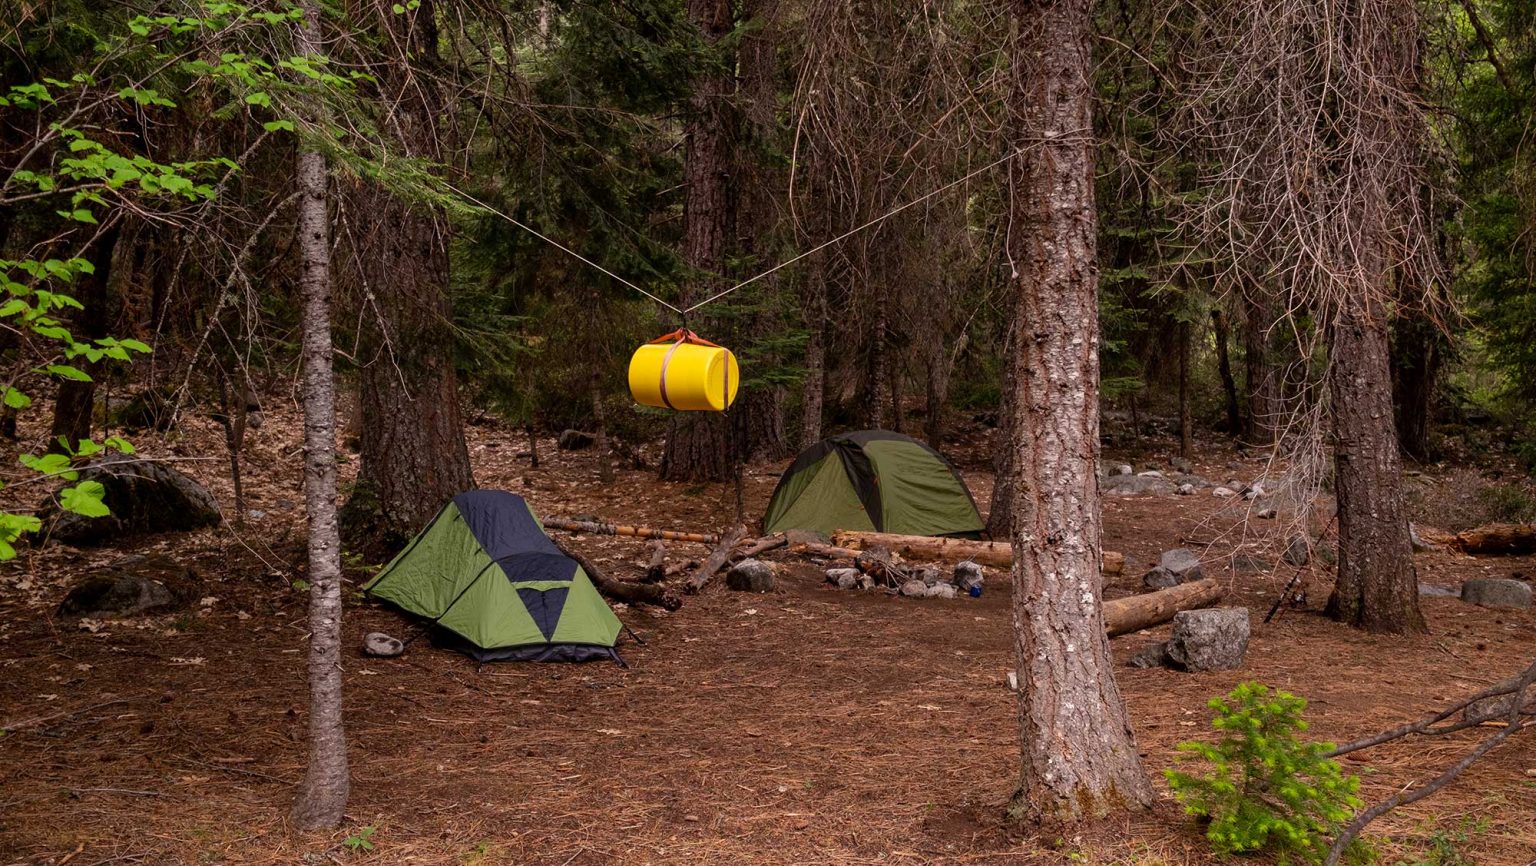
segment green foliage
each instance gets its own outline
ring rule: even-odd
[[[1179,744],[1179,750],[1208,765],[1208,772],[1198,775],[1175,769],[1165,770],[1165,776],[1188,814],[1210,819],[1207,836],[1218,853],[1237,854],[1270,850],[1278,853],[1284,862],[1293,856],[1307,862],[1320,862],[1327,853],[1332,836],[1362,803],[1357,796],[1358,779],[1344,775],[1338,763],[1324,756],[1335,746],[1324,742],[1303,742],[1299,737],[1308,727],[1301,715],[1307,703],[1300,697],[1253,682],[1244,682],[1226,696],[1208,702],[1216,714],[1211,724],[1221,736],[1215,744],[1196,740]]]
[[[1431,834],[1425,847],[1419,855],[1410,860],[1399,860],[1397,866],[1477,866],[1476,860],[1463,853],[1463,849],[1471,840],[1473,836],[1486,832],[1489,826],[1488,818],[1464,819],[1452,828],[1438,827]]]
[[[371,841],[378,828],[371,826],[364,826],[354,833],[345,838],[342,843],[346,848],[355,853],[362,853],[374,851],[376,845]]]

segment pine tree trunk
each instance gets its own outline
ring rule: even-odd
[[[925,437],[931,447],[942,451],[945,426],[944,415],[947,403],[950,374],[950,349],[941,339],[932,339],[928,347],[925,425]]]
[[[1440,336],[1435,324],[1427,319],[1406,317],[1396,320],[1392,336],[1392,358],[1393,388],[1397,435],[1402,452],[1421,464],[1430,460],[1429,433],[1434,394],[1441,363]]]
[[[1241,412],[1236,384],[1232,369],[1229,350],[1230,336],[1230,328],[1224,311],[1216,307],[1211,313],[1217,352],[1219,374],[1222,382],[1226,415],[1226,432],[1233,437],[1240,436],[1243,430]]]
[[[826,308],[824,258],[812,255],[807,282],[806,297],[802,298],[802,306],[808,335],[805,358],[805,377],[802,389],[802,420],[800,442],[802,449],[821,441],[826,377]]]
[[[594,374],[591,380],[590,396],[595,425],[596,427],[594,449],[600,482],[611,483],[615,480],[610,451],[605,408],[598,375]]]
[[[84,307],[71,325],[73,336],[84,343],[107,336],[114,315],[110,281],[122,225],[120,218],[107,226],[91,243],[83,256],[95,266],[95,273],[82,275],[70,292]],[[70,450],[77,448],[80,441],[90,439],[93,425],[97,380],[108,370],[104,363],[80,365],[91,378],[87,381],[61,380],[57,391],[49,437],[49,450],[62,450],[61,439],[67,442]]]
[[[1192,416],[1190,386],[1191,342],[1191,328],[1189,323],[1181,321],[1178,325],[1178,400],[1179,406],[1180,440],[1179,450],[1181,459],[1188,461],[1192,454]]]
[[[726,240],[732,229],[730,174],[733,163],[730,100],[733,81],[730,74],[703,75],[695,80],[684,129],[686,139],[684,217],[685,231],[683,257],[687,266],[695,270],[684,298],[690,303],[712,295],[721,286],[718,276],[723,269]],[[733,479],[730,425],[724,417],[710,413],[679,413],[670,424],[660,467],[660,478],[668,481],[721,482]],[[688,0],[689,16],[708,46],[716,46],[734,27],[732,0]]]
[[[1099,450],[1097,280],[1092,128],[1091,0],[1013,0],[1019,31],[1013,54],[1012,116],[1019,134],[1013,214],[1018,234],[1018,338],[1016,348],[1016,400],[1013,410],[1013,603],[1023,769],[1009,815],[1030,825],[1064,825],[1150,805],[1152,795],[1114,676],[1101,605],[1099,494],[1096,469]]]
[[[449,498],[474,486],[453,364],[452,313],[447,293],[449,280],[448,227],[444,216],[419,203],[406,201],[375,184],[365,183],[351,197],[353,214],[366,214],[367,228],[353,230],[360,235],[356,258],[363,292],[359,360],[361,364],[361,461],[356,484],[340,516],[348,548],[383,562],[424,526]],[[438,114],[442,108],[427,77],[438,62],[433,0],[427,0],[408,14],[396,15],[386,6],[375,17],[377,28],[400,52],[380,81],[402,146],[412,155],[433,159],[440,152]]]
[[[297,232],[301,264],[303,385],[302,390],[305,436],[304,485],[308,529],[309,631],[308,674],[310,691],[309,754],[305,774],[290,815],[300,830],[337,827],[342,821],[350,790],[346,740],[342,712],[341,625],[341,548],[336,514],[335,391],[331,329],[331,288],[326,159],[320,152],[301,151],[295,170],[300,193]],[[304,0],[305,18],[298,31],[298,49],[311,57],[320,54],[319,13],[315,0]]]
[[[1013,447],[1012,439],[1014,426],[1013,422],[1017,380],[1013,358],[1016,350],[1017,324],[1010,325],[1003,352],[1004,364],[1002,389],[997,426],[992,435],[994,483],[986,526],[987,535],[994,540],[1006,540],[1012,536],[1014,496]]]
[[[1265,287],[1251,280],[1245,280],[1242,291],[1246,389],[1248,400],[1248,438],[1255,444],[1265,448],[1276,443],[1282,412],[1281,381],[1270,346],[1269,332],[1274,323],[1271,305],[1266,295]]]
[[[871,330],[866,378],[867,388],[865,396],[865,426],[872,429],[887,429],[891,423],[893,406],[891,396],[888,344],[889,311],[883,300],[883,293],[878,293],[874,300],[874,324]]]
[[[1401,467],[1394,428],[1387,324],[1380,300],[1361,298],[1340,310],[1330,331],[1329,381],[1335,442],[1335,482],[1339,531],[1338,582],[1326,608],[1331,617],[1369,631],[1399,633],[1424,631],[1426,627],[1418,604],[1418,582],[1413,562],[1407,517],[1403,510]]]

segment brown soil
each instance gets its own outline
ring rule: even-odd
[[[283,818],[302,769],[305,707],[302,565],[295,415],[275,408],[247,454],[249,519],[244,528],[153,538],[103,551],[45,547],[0,570],[0,725],[23,728],[0,740],[0,863],[223,863],[620,864],[637,863],[1212,863],[1199,829],[1181,815],[1158,778],[1163,804],[1152,814],[1075,839],[1036,839],[1010,831],[1001,819],[1017,770],[1006,575],[991,574],[982,599],[919,600],[827,590],[814,566],[789,563],[774,595],[733,594],[715,585],[677,611],[619,610],[647,643],[621,647],[630,666],[477,665],[419,640],[402,659],[365,659],[356,652],[364,632],[416,633],[397,613],[351,598],[347,610],[347,708],[354,786],[346,829],[328,835],[292,836]],[[1229,602],[1254,612],[1254,637],[1244,671],[1200,674],[1116,667],[1151,772],[1173,764],[1177,742],[1208,733],[1207,699],[1251,678],[1306,696],[1315,736],[1342,741],[1398,724],[1522,669],[1536,648],[1536,615],[1477,609],[1453,599],[1425,599],[1431,636],[1379,638],[1344,629],[1317,615],[1329,585],[1322,569],[1305,573],[1310,609],[1285,609],[1272,624],[1259,622],[1294,570],[1258,568],[1247,557],[1273,562],[1282,522],[1246,520],[1246,507],[1203,495],[1108,499],[1106,546],[1126,552],[1132,564],[1108,592],[1128,594],[1157,554],[1184,541],[1201,542],[1209,573],[1230,580]],[[545,442],[545,468],[529,469],[520,436],[490,426],[470,431],[479,483],[525,494],[541,514],[593,515],[672,528],[717,529],[735,508],[730,487],[658,484],[650,473],[623,472],[611,488],[598,483],[589,453],[559,454]],[[1444,793],[1381,819],[1370,832],[1386,863],[1414,862],[1434,832],[1470,828],[1463,852],[1476,864],[1523,866],[1536,857],[1536,748],[1528,735],[1491,754]],[[51,615],[65,588],[83,573],[130,553],[163,554],[194,565],[205,578],[201,599],[183,613],[145,620],[76,624]],[[1373,802],[1452,763],[1480,733],[1371,749],[1346,762]],[[1446,587],[1483,574],[1536,573],[1531,560],[1420,554],[1421,578]],[[572,543],[620,576],[637,572],[648,556],[643,542],[582,536]],[[198,421],[181,440],[141,443],[150,454],[190,457],[222,456],[218,430]],[[757,465],[746,476],[748,511],[761,513],[779,466]],[[1204,468],[1217,480],[1261,471],[1213,445]],[[222,459],[180,464],[231,502]],[[1167,629],[1114,640],[1121,660]],[[978,468],[983,432],[975,431],[955,449]],[[368,826],[373,852],[353,851],[342,840]],[[986,503],[991,478],[968,470],[978,502]],[[674,558],[703,557],[702,546],[673,545]]]

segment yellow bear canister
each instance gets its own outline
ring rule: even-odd
[[[642,345],[633,355],[628,370],[629,385],[633,398],[642,405],[688,411],[724,411],[735,399],[740,381],[739,368],[733,352],[699,337],[689,330],[682,329]]]

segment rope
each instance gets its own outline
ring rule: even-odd
[[[972,172],[922,196],[899,206],[811,249],[682,310],[685,314],[713,302],[825,248],[841,241],[861,231],[896,215],[905,210],[943,193],[1023,153],[1022,149],[1018,149]]]
[[[443,186],[468,201],[528,232],[609,276],[682,317],[686,326],[687,314],[768,276],[802,259],[943,193],[1022,154],[1023,149],[1015,149],[998,159],[938,188],[882,214],[769,269],[685,308],[679,308],[558,242],[444,181]]]
[[[653,301],[685,317],[686,311],[660,298],[648,291],[534,229],[442,180],[443,186],[472,203],[541,239],[638,292]]]

